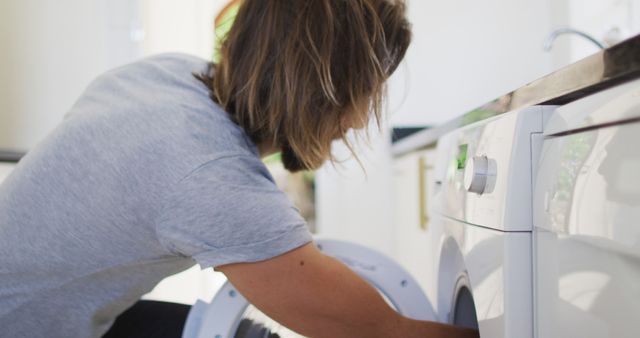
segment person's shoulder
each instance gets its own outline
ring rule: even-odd
[[[234,151],[223,152],[193,168],[185,177],[185,182],[190,182],[191,184],[202,185],[204,181],[213,182],[226,185],[251,187],[253,189],[260,189],[277,190],[275,180],[262,160],[255,154],[237,149],[232,150]]]
[[[134,93],[138,101],[143,101],[147,97],[151,100],[145,104],[164,104],[174,96],[189,96],[192,102],[199,97],[199,101],[209,101],[208,89],[193,75],[206,71],[209,63],[205,60],[196,56],[180,53],[162,53],[164,54],[151,55],[107,71],[98,76],[90,83],[85,92],[92,94],[118,93],[131,96],[130,93]],[[158,102],[160,98],[164,98],[163,102]],[[161,92],[164,95],[156,95]]]
[[[205,65],[210,62],[198,56],[177,52],[167,52],[169,53],[164,53],[147,56],[139,60],[138,62],[145,63],[157,63],[170,64],[193,65]]]
[[[171,52],[173,53],[166,53],[150,55],[112,69],[103,74],[107,76],[112,75],[119,75],[138,72],[153,73],[162,73],[187,74],[196,73],[205,70],[210,62],[197,56],[181,53]]]

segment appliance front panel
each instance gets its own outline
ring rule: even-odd
[[[531,140],[532,134],[541,134],[543,120],[552,107],[536,106],[498,116],[454,131],[444,136],[439,140],[435,175],[436,185],[434,200],[434,211],[461,221],[503,231],[532,231],[531,200],[531,163],[532,153]]]
[[[611,88],[570,103],[558,108],[550,118],[544,130],[544,135],[555,135],[580,130],[590,129],[613,124],[618,124],[633,120],[640,120],[640,80],[635,80],[630,82]]]
[[[534,199],[535,245],[537,297],[536,312],[540,338],[580,337],[591,338],[623,338],[640,337],[640,253],[640,123],[631,123],[557,137],[547,138],[544,142],[537,174]]]
[[[451,316],[454,311],[455,297],[463,286],[469,288],[473,297],[481,337],[503,338],[512,337],[526,338],[533,337],[533,293],[532,278],[531,233],[525,232],[508,233],[467,224],[441,217],[436,217],[435,222],[442,222],[441,248],[439,258],[437,311],[440,316],[449,315],[448,321],[452,322]]]

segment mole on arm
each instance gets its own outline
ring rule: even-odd
[[[304,265],[304,261],[302,259],[300,262],[300,266],[303,266]]]

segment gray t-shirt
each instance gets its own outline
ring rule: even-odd
[[[273,179],[261,161],[256,147],[240,127],[231,121],[226,113],[209,98],[207,88],[191,75],[205,70],[206,61],[191,56],[169,54],[149,58],[108,72],[94,81],[71,109],[60,126],[21,161],[13,172],[0,186],[0,337],[98,337],[106,332],[116,317],[167,276],[186,269],[197,262],[203,268],[238,262],[260,261],[279,255],[311,241],[305,222],[287,198],[276,186]]]

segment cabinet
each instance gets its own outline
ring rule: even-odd
[[[434,273],[433,260],[429,259],[433,240],[429,230],[429,214],[431,197],[435,188],[434,169],[434,164],[436,152],[433,148],[410,153],[395,159],[393,165],[393,196],[394,258],[415,277],[424,291],[432,288],[429,276]]]

